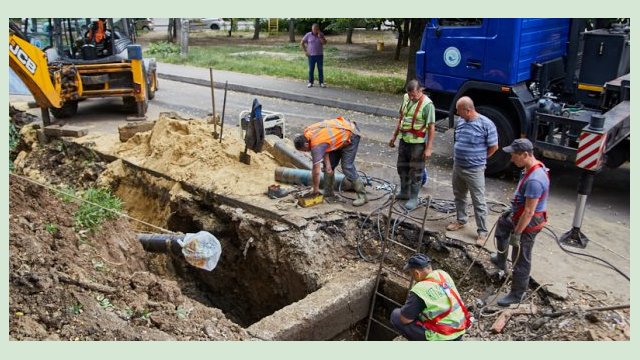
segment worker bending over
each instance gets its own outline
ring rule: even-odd
[[[342,117],[338,117],[312,124],[306,128],[303,133],[295,136],[294,145],[298,151],[311,151],[313,166],[312,170],[313,192],[318,194],[320,180],[321,166],[324,166],[324,196],[330,198],[336,196],[333,190],[335,181],[334,169],[340,163],[345,176],[352,184],[358,197],[352,202],[353,206],[363,206],[367,201],[366,192],[363,182],[359,177],[354,163],[360,139],[359,131],[356,123]]]

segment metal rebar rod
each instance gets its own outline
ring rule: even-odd
[[[228,85],[228,81],[225,81],[224,95],[223,106],[222,114],[221,119],[221,127],[220,138],[220,142],[222,142],[222,138],[224,125],[224,121],[226,105],[227,93]],[[245,152],[246,154],[246,149]]]
[[[212,68],[209,68],[210,72],[210,84],[211,90],[212,110],[212,120],[214,124],[214,134],[217,133],[217,125],[215,119],[216,114],[215,107],[214,85],[213,75],[213,71]]]

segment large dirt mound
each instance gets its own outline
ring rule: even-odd
[[[136,134],[130,139],[116,148],[115,154],[135,164],[170,176],[175,180],[188,182],[194,185],[210,189],[222,194],[249,195],[256,195],[264,193],[269,185],[274,183],[274,171],[278,164],[272,156],[265,152],[257,154],[250,151],[251,166],[239,162],[239,153],[244,150],[244,144],[236,135],[237,129],[228,130],[222,142],[212,136],[212,126],[203,121],[176,119],[164,116],[158,119],[151,131]]]
[[[73,214],[77,205],[64,202],[39,185],[11,176],[9,194],[10,215],[9,220],[10,271],[9,334],[11,339],[22,340],[204,340],[242,340],[250,338],[242,328],[226,319],[220,310],[205,306],[183,295],[182,290],[190,285],[160,278],[148,270],[146,255],[125,221],[121,220],[105,223],[95,234],[74,230]]]

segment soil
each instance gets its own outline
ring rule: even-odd
[[[11,176],[10,181],[10,197],[9,238],[10,254],[9,335],[12,340],[244,340],[251,339],[242,328],[228,320],[220,310],[206,306],[183,295],[181,288],[186,285],[159,276],[151,271],[148,258],[126,221],[120,220],[107,222],[95,233],[82,233],[74,229],[73,213],[77,205],[64,202],[49,191],[26,180]]]

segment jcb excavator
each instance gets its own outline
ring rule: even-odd
[[[155,59],[143,59],[141,45],[134,44],[135,36],[133,24],[129,19],[120,18],[104,19],[75,19],[71,18],[29,19],[24,18],[9,22],[9,65],[25,84],[42,110],[44,125],[50,125],[49,111],[57,118],[67,118],[73,116],[77,111],[79,101],[89,98],[108,97],[122,97],[125,106],[139,117],[145,117],[148,105],[148,100],[153,99],[158,86]]]

